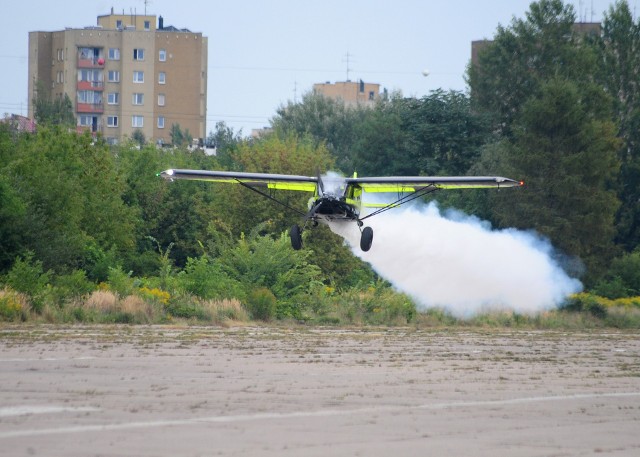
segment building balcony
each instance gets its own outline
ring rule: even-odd
[[[104,103],[82,103],[78,102],[76,108],[76,112],[81,113],[104,113]]]
[[[104,85],[103,81],[78,81],[77,85],[77,89],[80,90],[88,90],[101,91],[104,89]]]
[[[99,58],[85,58],[79,55],[77,65],[78,68],[104,68],[105,59],[101,57]]]

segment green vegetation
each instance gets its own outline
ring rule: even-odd
[[[217,148],[216,157],[188,149],[190,133],[172,125],[173,148],[156,148],[137,132],[129,142],[110,147],[102,138],[75,134],[68,101],[54,100],[42,89],[34,103],[39,124],[37,134],[18,133],[0,124],[0,321],[163,323],[178,320],[219,324],[250,319],[338,325],[497,325],[542,328],[585,326],[639,327],[640,254],[640,87],[637,83],[640,70],[640,21],[634,22],[627,2],[617,2],[605,16],[601,35],[587,34],[574,27],[576,16],[573,6],[558,0],[532,2],[527,16],[499,29],[467,73],[471,95],[438,90],[420,99],[393,94],[373,108],[351,108],[313,93],[279,108],[271,123],[275,133],[259,139],[244,139],[219,122],[206,141]],[[413,301],[379,278],[326,228],[305,232],[308,247],[298,252],[290,249],[286,233],[295,215],[237,186],[219,186],[198,182],[166,183],[154,174],[166,168],[220,169],[307,175],[334,169],[368,175],[422,174],[431,175],[497,174],[525,180],[526,188],[511,192],[449,192],[436,195],[442,207],[453,206],[488,220],[494,227],[532,229],[545,236],[576,266],[568,272],[581,278],[589,292],[569,298],[563,308],[533,316],[495,312],[462,321],[437,308],[419,314]],[[285,191],[276,196],[290,206],[304,208],[308,195]]]

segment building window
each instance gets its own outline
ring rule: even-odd
[[[139,61],[145,60],[144,59],[144,49],[136,48],[137,49],[133,49],[133,59]]]
[[[109,71],[108,72],[108,81],[110,82],[114,82],[116,83],[120,81],[120,72],[118,71],[111,70]]]
[[[107,116],[107,126],[110,127],[118,127],[118,116]]]
[[[134,93],[132,99],[133,106],[134,105],[143,105],[144,95],[145,94],[139,93]]]
[[[120,60],[120,52],[119,48],[109,48],[108,53],[108,59],[111,60]]]
[[[106,102],[110,105],[118,105],[119,103],[119,93],[115,92],[110,92],[112,93],[108,93],[108,102]]]
[[[158,83],[161,84],[165,84],[166,82],[166,73],[164,72],[159,72],[158,77]]]
[[[166,61],[166,49],[160,49],[159,52],[159,61],[163,62]]]
[[[150,30],[150,21],[144,21],[144,29],[148,31]]]
[[[59,61],[63,61],[64,59],[64,49],[57,49],[57,60]]]
[[[122,20],[116,20],[116,27],[117,29],[121,29],[123,26]]]
[[[78,125],[85,127],[90,126],[92,126],[93,118],[93,116],[87,115],[81,115],[79,116],[78,117]]]
[[[85,104],[102,104],[102,92],[89,90],[82,90],[77,92],[78,102]]]
[[[137,115],[133,115],[132,118],[132,127],[137,128],[142,128],[144,124],[144,120],[143,116]]]
[[[158,94],[158,106],[165,106],[165,94]]]
[[[165,127],[165,120],[164,116],[159,116],[157,120],[157,128],[162,129]]]
[[[58,71],[57,74],[56,78],[56,82],[60,83],[64,83],[64,72],[62,71]]]
[[[370,91],[369,94],[369,100],[373,101],[375,97],[375,95],[374,91]]]
[[[134,71],[133,76],[133,82],[136,83],[144,83],[144,72],[142,71]]]

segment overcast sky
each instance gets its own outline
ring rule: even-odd
[[[163,15],[165,24],[202,33],[209,38],[207,129],[208,133],[219,120],[248,136],[252,128],[266,127],[278,107],[310,91],[314,83],[344,81],[349,67],[349,79],[377,83],[390,91],[399,90],[405,95],[421,97],[438,88],[467,91],[463,75],[471,53],[471,41],[493,37],[498,25],[509,25],[513,17],[523,18],[531,0],[180,0],[148,0],[146,14]],[[34,0],[28,1],[0,0],[0,7],[4,20],[0,32],[0,113],[27,114],[28,31],[51,31],[95,25],[97,16],[108,14],[112,6],[116,13],[145,12],[145,2],[141,0]],[[613,0],[567,1],[574,5],[580,19],[599,22]],[[628,0],[633,12],[639,0]],[[429,76],[421,74],[427,68]]]

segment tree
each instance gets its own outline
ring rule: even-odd
[[[172,140],[172,144],[179,147],[183,146],[187,146],[191,145],[193,138],[188,129],[182,130],[179,124],[174,123],[171,127],[170,135]]]
[[[394,97],[376,106],[369,115],[356,125],[356,135],[358,139],[353,146],[353,157],[357,170],[368,175],[377,174],[390,175],[464,175],[479,156],[480,147],[486,140],[489,134],[488,125],[483,116],[471,111],[469,98],[461,92],[436,90],[421,99]]]
[[[330,170],[333,165],[333,159],[324,146],[316,146],[310,138],[299,139],[292,133],[283,139],[274,135],[252,142],[242,142],[233,155],[233,161],[240,171],[284,174],[307,175]],[[243,232],[248,233],[261,223],[268,221],[266,232],[279,234],[290,229],[292,217],[300,217],[296,212],[278,205],[242,186],[228,185],[219,185],[215,190],[217,197],[214,202],[216,218],[223,220],[233,231],[236,236]],[[275,192],[274,196],[290,208],[305,212],[309,194],[284,190]]]
[[[132,139],[137,145],[141,147],[145,145],[146,141],[146,138],[143,131],[140,129],[135,129],[132,134]]]
[[[604,18],[602,36],[597,41],[601,67],[599,79],[613,99],[614,116],[620,127],[619,136],[623,141],[619,153],[622,164],[621,168],[618,193],[622,203],[618,216],[618,240],[629,252],[640,244],[640,82],[638,76],[640,72],[640,21],[634,23],[628,2],[620,1],[610,8]]]
[[[34,98],[32,101],[34,109],[34,117],[38,124],[43,125],[58,125],[71,126],[75,127],[76,121],[72,102],[66,93],[61,97],[57,96],[53,98],[50,92],[43,83],[39,81],[37,87]]]
[[[206,142],[208,147],[214,147],[216,151],[216,156],[221,165],[228,169],[234,169],[235,167],[232,157],[234,152],[242,141],[241,132],[235,133],[233,129],[227,126],[223,121],[218,121],[215,126],[215,131],[211,131],[208,136]]]
[[[35,136],[31,136],[16,150],[12,161],[2,170],[14,194],[20,195],[24,213],[18,226],[23,228],[21,254],[30,249],[46,268],[61,272],[72,271],[83,264],[88,246],[95,245],[106,251],[113,247],[120,253],[132,248],[132,215],[121,199],[122,187],[116,176],[112,155],[107,145],[100,141],[96,142],[89,134],[79,135],[58,127],[41,127]]]
[[[579,85],[592,85],[597,63],[595,51],[584,39],[584,35],[573,29],[576,18],[574,8],[571,4],[566,5],[560,0],[541,0],[530,5],[530,9],[526,14],[526,20],[514,19],[510,27],[499,27],[493,41],[484,50],[480,52],[477,65],[470,64],[467,74],[474,108],[489,115],[496,130],[503,134],[512,135],[511,125],[520,114],[523,106],[530,98],[539,96],[542,84],[554,77],[563,77]]]
[[[514,128],[514,140],[504,140],[500,147],[488,149],[486,153],[494,157],[485,157],[485,165],[490,162],[501,167],[498,171],[525,181],[526,187],[520,191],[492,193],[491,200],[497,219],[502,226],[536,230],[551,239],[553,243],[565,253],[582,258],[588,269],[588,282],[598,277],[614,254],[614,216],[619,204],[613,186],[619,167],[616,151],[619,146],[615,125],[605,116],[596,116],[591,110],[594,93],[580,93],[579,85],[558,77],[541,86],[540,97],[525,102]],[[607,96],[601,91],[600,102],[607,106]]]
[[[276,116],[272,118],[271,123],[276,133],[284,138],[293,133],[301,138],[307,136],[314,139],[315,146],[323,145],[335,157],[338,169],[350,174],[355,169],[351,152],[351,148],[357,138],[355,127],[362,119],[367,117],[371,112],[368,108],[360,107],[348,107],[343,103],[313,92],[303,95],[301,103],[290,102],[285,106],[278,108]]]

